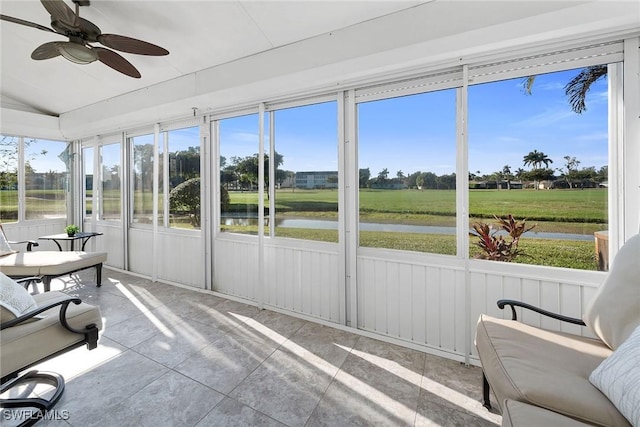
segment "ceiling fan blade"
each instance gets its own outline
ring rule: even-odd
[[[43,60],[50,59],[56,57],[60,55],[60,53],[56,46],[57,42],[48,42],[36,48],[31,54],[31,58],[35,60]]]
[[[41,25],[36,23],[9,16],[0,14],[0,20],[4,20],[10,22],[11,22],[22,25],[31,27],[45,31],[56,33],[53,29]]]
[[[134,78],[140,78],[141,74],[139,72],[134,66],[119,54],[108,49],[98,47],[91,48],[98,54],[98,58],[101,62],[117,71]]]
[[[100,28],[93,23],[79,16],[79,26],[80,30],[84,33],[85,38],[87,42],[98,42],[98,37],[101,33]]]
[[[114,34],[102,34],[97,37],[97,41],[102,44],[113,49],[124,52],[143,55],[158,56],[168,55],[169,53],[166,49],[150,43],[132,38]]]
[[[74,12],[70,7],[66,5],[63,0],[41,0],[41,2],[52,18],[52,21],[59,21],[67,27],[72,28],[78,27],[75,24],[76,16]]]

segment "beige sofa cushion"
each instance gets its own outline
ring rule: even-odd
[[[11,254],[0,258],[0,270],[9,276],[52,275],[50,276],[62,275],[68,272],[90,267],[94,265],[106,262],[107,258],[107,253],[103,252],[86,252],[76,251],[72,252],[64,251],[36,251]]]
[[[609,400],[595,387],[588,380],[590,374],[612,351],[599,340],[563,333],[548,331],[510,320],[498,319],[485,315],[481,315],[476,330],[476,345],[484,371],[500,405],[507,399],[533,404],[588,423],[611,426],[629,426],[628,422]]]
[[[4,329],[0,335],[0,357],[2,361],[0,368],[2,377],[22,367],[26,366],[75,343],[81,342],[85,336],[70,332],[60,324],[59,319],[60,305],[42,313],[42,319],[33,322]],[[84,329],[86,325],[93,323],[101,329],[103,324],[99,308],[85,303],[78,305],[71,303],[67,311],[67,318],[71,326],[78,329]],[[62,292],[52,291],[41,294],[33,295],[37,305],[40,306],[69,297]]]
[[[551,427],[581,427],[590,426],[590,424],[586,424],[576,420],[546,409],[520,402],[511,400],[506,400],[503,405],[504,409],[502,423],[502,427],[538,427],[542,426]]]
[[[626,340],[640,323],[640,233],[627,241],[619,251],[614,259],[607,277],[587,306],[583,319],[589,328],[605,343],[614,350]]]

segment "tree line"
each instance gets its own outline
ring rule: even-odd
[[[603,166],[598,169],[593,166],[579,168],[581,163],[576,157],[567,155],[563,157],[564,161],[563,166],[555,169],[549,166],[554,162],[545,153],[534,150],[523,156],[523,167],[531,167],[528,171],[521,167],[515,170],[509,165],[505,165],[501,170],[485,174],[480,171],[469,172],[470,187],[472,182],[495,182],[498,189],[503,183],[509,190],[513,181],[533,183],[533,187],[538,189],[540,181],[551,181],[556,183],[556,187],[576,188],[591,187],[607,182],[608,176],[608,166]],[[400,185],[406,188],[427,189],[456,189],[456,173],[438,175],[432,172],[426,172],[418,171],[406,176],[402,170],[397,171],[395,176],[390,177],[390,172],[386,167],[373,178],[369,168],[359,169],[359,188],[396,188]]]

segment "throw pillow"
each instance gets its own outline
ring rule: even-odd
[[[598,388],[608,398],[633,426],[640,426],[640,326],[638,326],[628,339],[622,344],[593,371],[589,378],[590,382]]]
[[[4,274],[0,272],[0,321],[3,322],[14,319],[38,307],[37,304],[33,297],[28,292],[26,289]]]
[[[612,263],[611,268],[605,280],[589,303],[583,318],[587,326],[609,347],[614,350],[625,341],[640,323],[640,233],[628,240],[619,251]]]

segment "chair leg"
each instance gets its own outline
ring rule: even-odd
[[[52,276],[46,276],[46,275],[42,277],[42,281],[44,286],[44,290],[45,292],[49,292],[50,290],[50,286],[52,278]]]
[[[96,266],[97,285],[97,287],[101,287],[102,285],[101,281],[102,279],[102,263],[101,263]]]
[[[482,379],[483,377],[483,405],[487,410],[491,410],[490,395],[490,386],[488,382],[485,374],[483,370]]]
[[[59,400],[64,392],[65,384],[63,377],[55,373],[34,370],[10,380],[3,384],[0,389],[0,393],[3,393],[19,383],[26,382],[37,382],[51,384],[55,390],[53,395],[50,399],[36,398],[12,398],[0,399],[0,408],[37,408],[34,412],[19,425],[19,427],[33,426],[36,422],[44,418],[46,412],[53,408]]]

